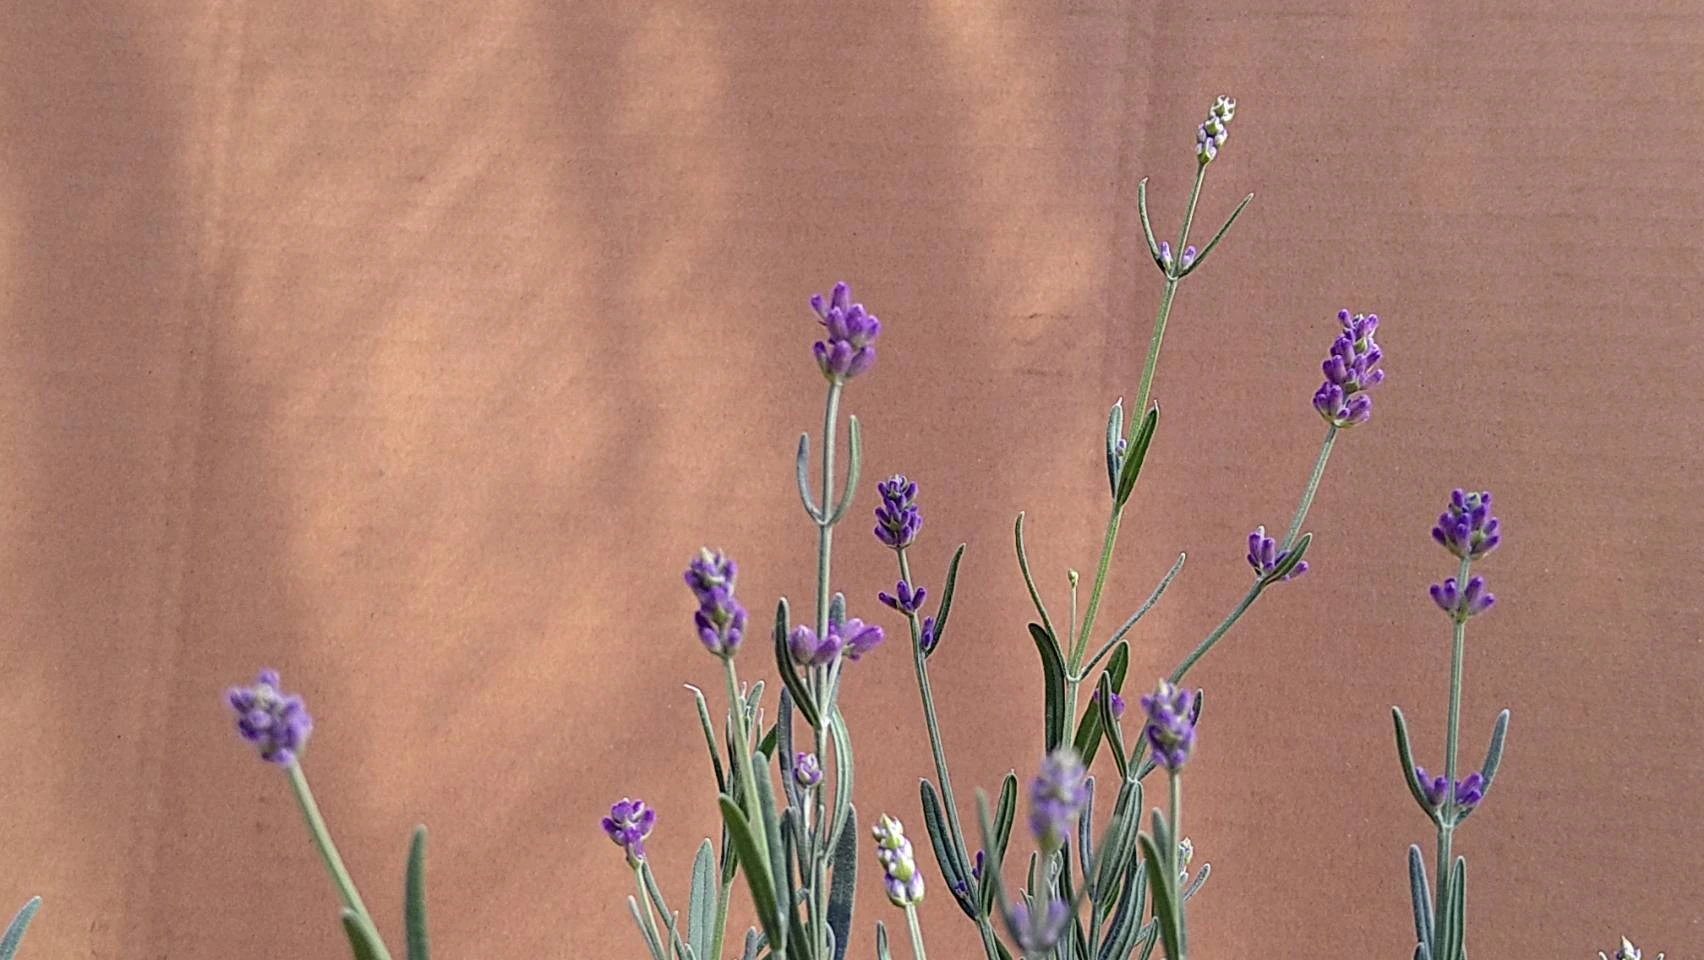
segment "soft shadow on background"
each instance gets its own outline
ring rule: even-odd
[[[278,771],[259,764],[231,732],[221,691],[269,664],[309,698],[318,724],[307,764],[344,853],[384,929],[397,930],[404,843],[414,822],[430,825],[434,937],[444,955],[639,956],[621,858],[596,827],[611,800],[641,795],[661,811],[651,855],[675,897],[717,815],[686,682],[715,687],[718,670],[693,639],[680,568],[701,543],[729,550],[753,611],[809,596],[813,536],[792,489],[791,445],[821,420],[807,297],[844,278],[885,323],[879,363],[847,397],[866,427],[865,484],[837,551],[835,583],[869,616],[893,562],[865,533],[876,479],[902,470],[922,482],[927,523],[915,558],[934,586],[954,545],[969,543],[950,639],[931,663],[960,800],[1039,760],[1040,686],[1009,526],[1026,509],[1034,564],[1058,606],[1069,567],[1092,571],[1106,504],[1098,441],[1107,405],[1133,393],[1158,291],[1133,209],[1143,175],[1161,231],[1174,231],[1190,183],[1193,128],[1219,92],[1240,103],[1199,215],[1214,226],[1248,190],[1258,197],[1229,240],[1181,291],[1155,392],[1166,415],[1124,532],[1103,618],[1123,618],[1184,549],[1187,569],[1133,639],[1133,683],[1166,671],[1241,596],[1245,532],[1289,517],[1322,429],[1308,402],[1339,306],[1381,313],[1387,373],[1372,422],[1342,439],[1311,518],[1313,573],[1270,593],[1195,675],[1211,703],[1190,785],[1190,834],[1214,876],[1190,912],[1200,955],[1409,954],[1404,847],[1425,837],[1387,742],[1390,704],[1407,708],[1425,764],[1441,754],[1449,634],[1424,589],[1450,570],[1426,533],[1450,486],[1493,488],[1508,537],[1484,569],[1502,603],[1470,632],[1463,753],[1476,756],[1498,708],[1514,710],[1508,757],[1493,797],[1458,841],[1474,868],[1470,939],[1477,956],[1586,957],[1626,932],[1652,952],[1704,944],[1692,824],[1704,817],[1699,576],[1704,275],[1704,13],[1685,3],[1231,3],[565,3],[338,4],[309,11],[243,0],[178,3],[20,4],[0,40],[0,432],[0,580],[11,615],[0,625],[1,907],[43,894],[29,955],[170,958],[344,952],[333,900]],[[853,671],[846,706],[858,743],[862,816],[891,811],[920,831],[915,779],[932,772],[907,657],[897,644]],[[939,957],[978,949],[930,865],[924,925]],[[869,924],[896,918],[867,874],[852,955],[871,956]],[[742,670],[770,675],[757,644]]]

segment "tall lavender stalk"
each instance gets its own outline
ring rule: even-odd
[[[1433,777],[1415,763],[1406,722],[1400,708],[1392,707],[1398,756],[1411,795],[1436,828],[1436,890],[1431,892],[1420,847],[1410,846],[1409,865],[1417,960],[1465,960],[1466,858],[1452,855],[1453,834],[1487,797],[1501,760],[1510,713],[1503,709],[1494,724],[1483,768],[1464,777],[1458,777],[1457,760],[1467,621],[1490,609],[1496,601],[1480,576],[1469,576],[1473,562],[1491,553],[1500,543],[1500,522],[1491,512],[1492,494],[1456,489],[1432,531],[1433,538],[1459,561],[1457,575],[1431,587],[1432,601],[1450,618],[1452,629],[1450,682],[1443,776]]]

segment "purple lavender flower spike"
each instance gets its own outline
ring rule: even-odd
[[[1141,703],[1147,715],[1146,736],[1157,763],[1174,772],[1186,764],[1190,756],[1195,741],[1194,696],[1191,691],[1178,687],[1166,680],[1161,680],[1154,694],[1142,696]]]
[[[707,650],[720,657],[731,657],[741,644],[748,614],[733,596],[738,566],[719,551],[712,551],[706,547],[690,563],[684,575],[685,581],[699,602],[699,608],[694,615],[694,622],[701,641]]]
[[[816,786],[822,779],[822,769],[819,761],[815,754],[799,752],[794,756],[794,773],[795,781],[800,787],[809,788]]]
[[[877,857],[884,871],[883,884],[891,903],[902,907],[918,903],[924,898],[924,883],[922,873],[916,869],[912,845],[904,835],[902,823],[884,814],[872,828],[872,832],[877,841]]]
[[[916,503],[917,485],[902,475],[896,475],[878,484],[878,492],[882,501],[875,511],[877,522],[874,532],[879,541],[896,550],[904,549],[914,543],[922,523],[922,517]]]
[[[844,655],[855,662],[884,641],[884,633],[879,626],[864,623],[856,618],[850,618],[841,623],[831,622],[825,636],[819,637],[809,626],[802,624],[794,627],[788,638],[789,652],[796,664],[802,667],[817,667],[830,665],[838,655]]]
[[[1327,421],[1340,428],[1347,428],[1368,421],[1373,403],[1365,391],[1383,381],[1384,374],[1380,366],[1382,351],[1373,339],[1379,321],[1376,314],[1352,314],[1346,309],[1337,314],[1341,328],[1322,367],[1325,379],[1314,395],[1314,407]]]
[[[1005,920],[1009,931],[1025,957],[1037,957],[1049,955],[1065,934],[1070,917],[1068,905],[1061,899],[1050,899],[1045,913],[1032,914],[1029,904],[1020,899],[1004,911]]]
[[[257,746],[260,757],[265,761],[288,767],[294,764],[312,731],[312,720],[301,697],[282,693],[278,672],[270,669],[260,670],[255,686],[228,690],[227,699],[236,715],[237,730],[244,739]]]
[[[1495,596],[1485,590],[1485,582],[1482,576],[1471,577],[1464,589],[1459,587],[1456,578],[1448,578],[1441,584],[1433,584],[1430,589],[1431,596],[1438,607],[1461,623],[1482,613],[1494,606]]]
[[[1086,771],[1074,750],[1069,747],[1061,747],[1044,759],[1040,770],[1031,783],[1030,798],[1031,803],[1030,822],[1032,832],[1043,851],[1050,852],[1061,848],[1070,836],[1075,821],[1087,802]]]
[[[1258,526],[1248,537],[1249,552],[1246,557],[1257,576],[1263,578],[1270,577],[1289,555],[1288,551],[1278,553],[1276,541],[1266,535],[1264,526]],[[1300,576],[1308,570],[1308,563],[1304,560],[1298,562],[1281,580],[1288,581]]]
[[[1457,489],[1452,492],[1450,502],[1440,517],[1432,532],[1433,538],[1459,559],[1479,559],[1492,551],[1500,544],[1500,521],[1491,514],[1492,495],[1489,491],[1467,492]]]
[[[655,821],[655,812],[642,801],[624,798],[611,806],[610,815],[602,819],[603,830],[611,841],[624,849],[629,866],[636,868],[646,859],[644,842],[651,834]]]
[[[1114,719],[1122,719],[1126,709],[1125,701],[1117,692],[1110,694],[1110,708]],[[1090,696],[1090,702],[1098,705],[1100,698],[1098,689]]]
[[[877,597],[881,603],[902,613],[911,614],[916,612],[922,607],[927,594],[926,588],[919,587],[914,589],[908,582],[902,580],[897,582],[895,595],[891,595],[885,592],[880,592]]]
[[[813,351],[820,369],[831,383],[845,383],[870,367],[875,357],[875,342],[880,332],[880,321],[860,304],[851,302],[848,284],[841,282],[836,285],[826,304],[821,295],[812,296],[810,303],[825,330],[825,339],[814,344]]]

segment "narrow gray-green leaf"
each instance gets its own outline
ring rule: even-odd
[[[1050,635],[1057,635],[1047,610],[1036,585],[1029,564],[1025,547],[1023,529],[1024,513],[1020,512],[1017,516],[1014,527],[1015,546],[1021,573],[1033,604],[1045,628]]]
[[[1481,770],[1483,781],[1481,788],[1481,805],[1484,798],[1488,797],[1495,775],[1500,767],[1510,715],[1509,710],[1501,711],[1494,725],[1486,758]],[[1457,822],[1463,821],[1477,809],[1478,805],[1459,811]]]
[[[641,912],[641,907],[635,897],[630,895],[627,899],[630,914],[641,933],[653,960],[668,960],[660,943],[656,938]]]
[[[1185,563],[1186,553],[1180,553],[1178,558],[1141,606],[1137,610],[1112,636],[1106,646],[1101,649],[1089,663],[1087,669],[1092,669],[1099,659],[1121,641],[1157,603]]]
[[[1121,508],[1127,503],[1135,487],[1156,428],[1160,405],[1156,403],[1150,406],[1127,448],[1121,468],[1114,500],[1116,507]]]
[[[878,920],[875,927],[876,945],[876,952],[878,960],[891,960],[891,955],[889,947],[888,936],[883,922]]]
[[[707,837],[699,848],[693,863],[687,913],[687,940],[696,955],[705,958],[709,957],[719,899],[714,848]]]
[[[767,938],[757,930],[749,927],[746,933],[742,955],[742,960],[756,960],[758,953],[767,943]]]
[[[407,861],[404,910],[407,956],[408,960],[429,960],[429,942],[427,916],[425,867],[426,829],[422,824],[414,829]]]
[[[1109,410],[1105,441],[1106,465],[1109,484],[1109,492],[1116,496],[1118,475],[1121,459],[1118,450],[1118,441],[1122,439],[1123,417],[1122,397]]]
[[[801,432],[796,458],[796,468],[798,491],[802,502],[808,514],[814,522],[821,524],[823,519],[821,511],[815,503],[809,488],[809,433]]]
[[[1044,681],[1045,729],[1045,751],[1050,754],[1063,744],[1066,720],[1065,713],[1065,667],[1062,652],[1053,634],[1042,625],[1031,622],[1029,629],[1042,661]]]
[[[1181,900],[1186,903],[1198,893],[1210,876],[1211,863],[1203,863],[1187,889],[1181,894]]]
[[[834,748],[836,777],[832,827],[829,836],[830,845],[835,843],[844,829],[851,810],[851,802],[854,795],[854,763],[849,731],[844,719],[836,707],[835,720],[829,727]]]
[[[849,814],[847,828],[841,835],[833,858],[828,910],[828,923],[834,937],[833,960],[844,960],[848,944],[856,890],[857,864],[857,820],[854,806]]]
[[[769,851],[771,876],[777,878],[775,889],[779,893],[788,868],[781,834],[780,815],[776,806],[772,783],[767,764],[759,758],[753,757],[753,782]],[[790,902],[784,904],[778,900],[776,904],[778,929],[786,930],[788,918],[793,914]],[[772,942],[782,939],[772,936]]]
[[[1311,533],[1303,533],[1292,548],[1286,552],[1272,571],[1263,578],[1263,582],[1267,584],[1275,583],[1287,576],[1300,564],[1311,541]]]
[[[1438,814],[1428,801],[1417,778],[1405,717],[1399,707],[1392,706],[1392,713],[1398,756],[1404,779],[1416,803],[1427,816],[1436,822]]]
[[[670,943],[677,958],[683,956],[686,951],[686,945],[679,930],[678,915],[668,907],[665,898],[656,882],[654,874],[647,862],[641,862],[639,870],[641,881],[648,897],[657,912],[664,919]]]
[[[923,777],[920,781],[920,795],[925,827],[931,842],[931,846],[947,887],[963,911],[974,921],[977,917],[975,906],[968,897],[969,886],[965,868],[960,862],[939,799],[931,781]]]
[[[775,729],[777,733],[777,760],[783,789],[788,801],[789,810],[802,811],[803,798],[795,777],[795,751],[792,731],[793,699],[790,690],[784,685],[779,697]]]
[[[1182,930],[1178,904],[1172,898],[1172,885],[1169,881],[1175,881],[1175,877],[1168,877],[1169,861],[1161,855],[1155,840],[1146,834],[1140,834],[1139,839],[1149,879],[1148,885],[1153,897],[1153,913],[1168,958],[1182,958]]]
[[[1215,234],[1189,266],[1182,268],[1179,276],[1185,276],[1201,266],[1207,257],[1211,253],[1254,197],[1252,191],[1241,201],[1227,220]]]
[[[933,643],[929,649],[925,652],[925,656],[931,656],[939,647],[944,634],[956,588],[956,580],[960,564],[966,548],[962,542],[955,551],[948,568],[940,601],[937,612]]]
[[[0,960],[12,960],[28,927],[41,905],[41,897],[35,896],[30,899],[14,916],[6,928],[3,937],[0,937]]]
[[[794,703],[805,720],[813,729],[820,729],[820,723],[817,708],[794,663],[788,646],[789,616],[787,601],[782,597],[777,606],[775,626],[773,634],[774,652],[778,670],[787,689],[791,692]]]
[[[785,931],[778,928],[779,913],[777,908],[775,879],[770,862],[763,856],[753,827],[732,797],[724,794],[719,797],[720,809],[730,837],[747,877],[748,886],[760,924],[769,940],[774,943],[785,943]]]
[[[845,517],[853,501],[861,469],[862,458],[861,447],[861,433],[858,418],[853,414],[848,420],[848,452],[847,473],[844,479],[839,501],[832,514],[826,521],[825,525],[830,526],[837,524]]]
[[[1433,947],[1433,931],[1434,921],[1431,904],[1431,893],[1422,852],[1418,845],[1411,845],[1408,854],[1409,874],[1413,917],[1418,943],[1424,947],[1429,955]]]
[[[726,781],[714,731],[714,725],[711,719],[705,697],[699,688],[691,684],[685,684],[686,688],[692,692],[701,723],[707,747],[712,763],[719,793],[731,792]]]
[[[1015,819],[1018,782],[1014,772],[1009,771],[1003,779],[994,820],[994,839],[998,847],[998,854],[988,853],[999,862],[1003,862]]]
[[[350,944],[354,960],[387,960],[388,954],[377,934],[366,920],[352,909],[344,908],[341,913],[343,925]]]

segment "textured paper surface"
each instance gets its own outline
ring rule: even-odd
[[[652,856],[681,909],[694,846],[716,828],[709,774],[685,682],[719,688],[716,665],[695,646],[678,570],[702,542],[729,549],[758,622],[781,593],[808,604],[813,536],[792,492],[792,444],[821,418],[806,298],[844,278],[885,323],[879,362],[846,398],[866,427],[865,484],[837,549],[834,582],[868,616],[895,571],[867,532],[875,479],[902,470],[922,481],[927,523],[914,561],[933,588],[954,545],[969,542],[950,638],[932,663],[960,800],[1039,759],[1040,689],[1009,524],[1027,509],[1034,563],[1059,611],[1068,565],[1092,572],[1106,505],[1098,436],[1110,401],[1133,393],[1158,291],[1134,208],[1144,174],[1160,230],[1174,231],[1189,185],[1193,129],[1217,93],[1241,104],[1200,206],[1209,229],[1249,190],[1259,194],[1233,235],[1180,293],[1156,390],[1165,418],[1121,539],[1103,623],[1130,613],[1181,549],[1189,565],[1134,639],[1133,684],[1163,673],[1229,609],[1244,588],[1243,536],[1289,517],[1323,428],[1307,405],[1338,307],[1380,312],[1388,375],[1371,424],[1342,438],[1311,518],[1313,572],[1270,593],[1195,675],[1208,697],[1186,828],[1215,873],[1190,915],[1200,957],[1410,955],[1404,848],[1427,834],[1400,783],[1387,728],[1391,703],[1408,709],[1423,764],[1440,765],[1448,633],[1424,589],[1451,569],[1427,529],[1452,485],[1495,489],[1507,543],[1483,568],[1502,604],[1471,630],[1462,743],[1471,763],[1501,706],[1515,712],[1504,775],[1457,845],[1469,857],[1475,957],[1587,957],[1628,931],[1651,955],[1704,945],[1695,826],[1704,816],[1699,478],[1704,12],[1689,2],[769,3],[14,3],[0,41],[0,597],[1,907],[45,896],[26,957],[341,956],[334,902],[278,772],[255,762],[230,730],[221,691],[269,664],[308,696],[318,724],[306,766],[386,938],[400,947],[400,878],[409,827],[430,824],[433,936],[442,956],[639,957],[621,858],[596,828],[609,801],[641,795],[661,811]],[[920,832],[915,780],[931,771],[907,655],[896,646],[849,671],[863,818],[890,811]],[[923,919],[937,959],[978,950],[931,864]],[[852,956],[871,957],[871,923],[902,924],[871,878],[869,856]],[[761,645],[741,665],[767,676]]]

